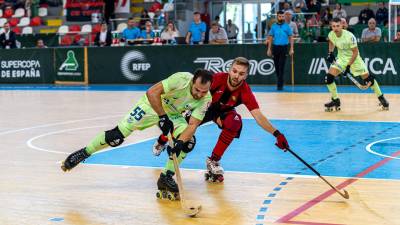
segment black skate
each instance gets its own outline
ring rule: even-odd
[[[224,171],[221,165],[220,166],[220,162],[212,160],[209,158],[208,157],[206,161],[207,169],[207,170],[205,174],[205,180],[211,182],[223,182],[224,180],[224,175],[223,177]]]
[[[76,166],[90,156],[86,151],[84,147],[83,149],[76,151],[72,153],[62,162],[61,169],[65,172],[69,171],[70,170]]]
[[[173,178],[174,173],[171,171],[167,171],[166,174],[162,173],[161,173],[159,178],[157,182],[158,190],[157,194],[156,192],[156,197],[159,199],[167,199],[172,201],[177,200],[179,200],[179,190],[177,185],[174,179]]]
[[[382,110],[389,110],[389,103],[385,98],[383,94],[382,95],[378,97],[379,103],[380,101],[379,106],[383,107],[382,108]]]
[[[325,107],[325,111],[327,112],[331,112],[335,109],[336,111],[340,111],[341,110],[340,106],[341,106],[340,100],[339,98],[335,99],[332,98],[332,101],[329,102],[324,105]]]

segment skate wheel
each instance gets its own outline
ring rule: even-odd
[[[65,172],[66,172],[69,170],[65,167],[64,162],[64,160],[61,165],[61,169]]]
[[[208,172],[204,174],[205,180],[206,181],[210,180],[210,174]]]
[[[342,108],[338,107],[337,106],[336,111],[340,111],[341,109]]]
[[[327,108],[326,107],[325,112],[332,112],[334,110],[331,108]]]
[[[159,190],[156,194],[156,196],[158,199],[162,199],[162,196]]]
[[[217,178],[218,183],[219,182],[223,182],[224,181],[224,177],[221,175],[220,174]]]
[[[175,200],[174,195],[170,193],[168,193],[167,196],[168,200],[172,201]]]
[[[167,193],[164,191],[162,191],[162,198],[165,199],[167,198]]]

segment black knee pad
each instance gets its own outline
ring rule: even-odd
[[[370,82],[371,82],[371,86],[374,85],[375,77],[375,76],[370,74],[367,78],[363,80],[366,85]]]
[[[114,147],[118,146],[122,144],[124,140],[124,136],[123,135],[117,126],[113,129],[106,131],[105,132],[105,141],[109,146]]]
[[[325,83],[329,85],[330,84],[334,83],[335,79],[335,76],[332,75],[328,73],[325,77]]]
[[[186,153],[187,153],[191,152],[194,148],[196,144],[196,138],[193,134],[193,136],[190,140],[185,143],[185,147],[182,151]]]

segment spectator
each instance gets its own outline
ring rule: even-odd
[[[300,23],[304,25],[300,26],[301,27],[305,27],[304,23],[305,19],[303,12],[305,12],[308,10],[303,11],[303,8],[301,7],[301,3],[299,3],[295,5],[294,14],[294,19],[298,24]]]
[[[4,31],[0,36],[0,42],[4,50],[5,49],[9,49],[16,48],[16,34],[12,31],[10,29],[10,25],[7,21],[4,25]]]
[[[292,7],[291,6],[289,2],[284,2],[283,6],[283,10],[284,12],[289,11],[292,13],[293,13]]]
[[[154,27],[158,30],[163,29],[165,25],[165,16],[161,10],[159,9],[158,8],[155,12],[155,14],[153,19],[154,23],[153,21]]]
[[[308,9],[308,12],[311,13],[315,13],[319,14],[321,10],[321,3],[319,1],[315,0],[311,0],[309,3],[308,7],[307,5]]]
[[[133,40],[140,38],[141,33],[140,29],[135,26],[135,22],[133,18],[129,18],[128,21],[128,27],[125,29],[124,30],[122,34],[122,38],[123,40],[128,42],[128,44],[133,44]]]
[[[354,29],[348,26],[347,20],[345,18],[341,18],[341,24],[343,29],[347,30],[352,33],[354,33]]]
[[[237,36],[239,31],[239,28],[234,24],[233,24],[231,19],[229,19],[227,24],[225,28],[227,32],[228,38],[228,40],[230,40],[234,43],[236,43]]]
[[[210,14],[208,12],[208,3],[209,5],[208,1],[204,1],[204,11],[201,15],[201,21],[203,21],[206,25],[205,39],[204,42],[207,43],[208,43],[209,32],[210,30],[211,18]]]
[[[379,2],[381,3],[378,3],[379,8],[377,9],[376,14],[376,21],[378,25],[383,25],[386,20],[387,22],[389,18],[388,17],[388,9],[386,8],[384,3],[383,2]]]
[[[222,27],[220,23],[220,16],[216,15],[218,16],[215,16],[214,22],[218,22],[216,23],[221,27]]]
[[[209,44],[227,44],[228,38],[225,30],[223,29],[225,28],[220,27],[220,24],[216,21],[214,21],[211,26],[211,29],[209,35]]]
[[[187,34],[186,37],[186,43],[189,44],[203,44],[204,42],[206,29],[206,25],[205,23],[201,21],[200,14],[199,12],[194,12],[193,16],[193,20],[194,20],[191,24]]]
[[[374,12],[368,7],[370,7],[369,3],[368,3],[365,9],[361,10],[359,16],[359,23],[362,24],[366,24],[368,23],[370,19],[375,17]]]
[[[147,21],[145,25],[145,29],[141,31],[141,33],[140,37],[144,39],[148,39],[149,40],[154,38],[155,37],[155,33],[154,33],[151,21]]]
[[[104,19],[107,24],[109,24],[110,20],[115,18],[115,1],[113,0],[104,0]]]
[[[96,46],[102,47],[107,46],[111,46],[112,40],[112,35],[110,31],[109,31],[106,23],[104,21],[101,26],[101,31],[97,33],[94,41]]]
[[[179,32],[176,28],[173,22],[171,20],[167,25],[166,27],[161,34],[161,39],[167,41],[169,43],[173,43],[175,42],[175,38],[180,36]]]
[[[293,0],[292,2],[292,6],[295,7],[299,7],[305,9],[303,10],[307,10],[307,8],[305,0]]]
[[[36,45],[37,48],[47,48],[47,46],[45,45],[43,40],[42,39],[38,39]]]
[[[376,26],[376,22],[374,18],[371,18],[368,22],[368,28],[365,28],[362,32],[362,42],[379,42],[381,37],[381,29],[377,27]]]
[[[336,3],[335,8],[335,10],[333,12],[333,18],[345,18],[346,20],[347,15],[346,11],[343,9],[341,4],[340,3]]]
[[[396,42],[400,42],[400,30],[398,30],[396,34],[396,36],[393,41]]]
[[[267,25],[267,18],[261,21],[261,37],[264,38],[266,33]],[[255,31],[257,38],[258,36],[258,24],[256,24],[255,27],[254,31]],[[272,24],[271,25],[272,27]]]
[[[26,16],[29,17],[33,16],[32,15],[32,9],[31,11],[32,4],[32,0],[26,0],[25,3]]]
[[[331,20],[332,20],[332,12],[330,8],[331,7],[329,7],[325,8],[325,9],[320,17],[320,21],[322,24],[323,25],[329,25]]]
[[[291,29],[292,33],[292,37],[294,38],[298,38],[299,34],[297,25],[296,23],[292,21],[292,13],[290,11],[286,11],[285,13],[284,11],[285,21],[289,26]]]
[[[385,22],[384,20],[384,25],[381,30],[382,32],[382,36],[381,41],[384,42],[388,42],[389,31],[388,30],[388,20],[386,20]]]
[[[145,28],[146,22],[149,21],[150,21],[150,16],[149,18],[148,11],[145,9],[143,9],[141,15],[139,25],[140,30],[144,30]]]

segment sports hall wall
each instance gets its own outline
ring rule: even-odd
[[[232,45],[211,45],[195,46],[180,45],[172,46],[146,46],[99,48],[58,48],[36,49],[22,49],[2,50],[0,56],[0,83],[41,83],[45,84],[59,82],[94,84],[133,84],[154,83],[178,71],[193,71],[197,68],[205,68],[215,72],[228,70],[231,60],[238,56],[249,57],[251,64],[248,81],[252,84],[276,84],[273,62],[271,58],[266,57],[266,46],[259,44],[246,44]],[[327,53],[327,43],[314,43],[312,44],[296,44],[293,60],[289,56],[286,65],[286,84],[323,84],[325,75],[329,66],[324,58]],[[374,44],[360,44],[359,48],[371,74],[375,75],[380,83],[384,85],[400,85],[400,43],[376,43]],[[339,78],[338,82],[342,84],[350,84],[346,78]]]

